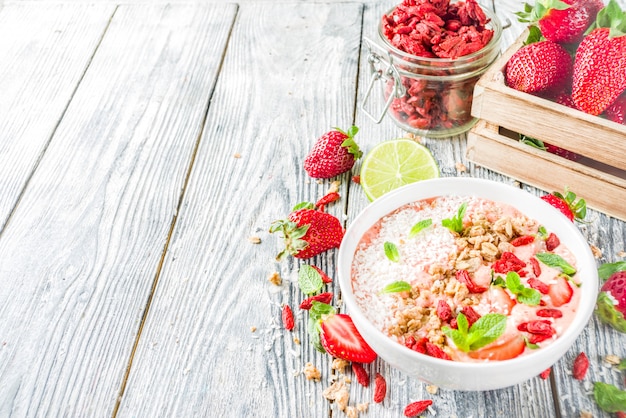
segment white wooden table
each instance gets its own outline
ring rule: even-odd
[[[6,0],[0,10],[0,417],[62,416],[67,417],[339,417],[344,415],[321,396],[331,377],[330,357],[317,352],[308,342],[304,315],[298,314],[294,335],[280,328],[280,304],[297,305],[302,297],[293,280],[301,262],[291,259],[278,264],[273,258],[279,247],[278,238],[267,233],[270,222],[286,215],[294,203],[321,197],[330,185],[309,180],[301,164],[315,138],[332,126],[359,125],[358,140],[365,152],[381,140],[405,135],[388,119],[375,126],[358,108],[369,79],[363,36],[374,36],[379,17],[397,1],[339,2],[274,1],[210,2],[27,2]],[[366,417],[397,417],[411,400],[431,398],[438,417],[578,417],[583,410],[605,418],[590,396],[591,382],[599,380],[623,386],[623,378],[601,362],[608,353],[626,357],[626,337],[593,320],[573,347],[555,366],[550,380],[535,378],[511,388],[487,392],[426,391],[426,385],[377,360],[368,370],[385,375],[390,389],[383,404],[371,403],[373,389],[351,384],[351,404],[371,402]],[[514,184],[515,180],[472,165],[465,158],[466,139],[464,135],[442,140],[424,139],[440,164],[442,175],[481,177]],[[626,244],[626,224],[592,210],[582,230],[590,243],[603,251],[598,263],[622,260]],[[361,189],[342,175],[341,201],[328,209],[348,224],[368,203]],[[583,350],[593,362],[587,378],[581,383],[570,377],[571,362]],[[512,20],[521,2],[497,0],[497,15]],[[335,269],[336,251],[315,258],[312,262],[331,272]],[[308,381],[301,371],[309,361],[323,373],[321,382]],[[516,23],[503,34],[503,49],[515,39],[523,27]],[[283,285],[274,287],[267,279],[274,270],[282,275]],[[459,161],[469,168],[465,173],[455,170]],[[250,236],[261,237],[260,245],[249,242]]]

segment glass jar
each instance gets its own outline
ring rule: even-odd
[[[420,57],[403,52],[392,45],[384,34],[383,18],[379,25],[378,32],[379,44],[365,38],[369,51],[368,59],[372,75],[367,91],[360,107],[375,123],[380,123],[385,114],[389,114],[394,122],[404,130],[426,137],[436,138],[453,136],[468,131],[477,121],[471,115],[471,109],[474,86],[480,77],[499,56],[502,26],[496,15],[488,10],[484,10],[485,14],[490,20],[486,27],[493,30],[493,36],[489,43],[479,51],[453,59]],[[373,87],[382,82],[385,101],[381,114],[375,116],[367,110],[366,104],[370,100]],[[391,9],[386,15],[390,15],[395,9]]]

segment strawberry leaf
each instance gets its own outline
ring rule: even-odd
[[[626,261],[619,261],[612,263],[606,263],[602,265],[598,269],[598,275],[601,280],[606,280],[615,273],[621,271],[626,271]]]
[[[297,204],[292,208],[292,212],[294,212],[301,209],[314,209],[315,207],[316,206],[312,203],[310,202],[301,202]]]

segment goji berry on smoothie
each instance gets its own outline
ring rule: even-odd
[[[562,335],[573,320],[580,296],[575,257],[555,234],[509,205],[473,196],[440,196],[405,205],[382,218],[365,233],[357,246],[351,268],[352,284],[357,303],[368,319],[381,331],[399,343],[419,352],[443,359],[459,361],[485,361],[510,359],[545,347]]]

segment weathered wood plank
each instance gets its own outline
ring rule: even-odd
[[[237,8],[233,5],[195,5],[159,6],[119,6],[99,47],[13,217],[0,239],[0,336],[0,416],[110,416],[114,408],[143,313],[153,285],[199,137],[225,45]]]
[[[47,145],[80,80],[84,73],[114,10],[114,5],[69,6],[65,5],[44,6],[40,5],[15,4],[0,7],[0,116],[0,234],[3,229],[22,192]]]
[[[320,197],[329,185],[309,181],[301,164],[315,138],[333,126],[350,123],[353,115],[362,9],[360,4],[258,4],[241,5],[208,117],[197,158],[148,320],[144,330],[121,406],[119,416],[192,416],[319,417],[328,415],[328,404],[321,396],[330,376],[330,357],[316,352],[307,340],[306,317],[297,308],[303,297],[292,278],[301,263],[291,259],[278,264],[273,260],[279,249],[279,238],[267,233],[271,221],[285,217],[295,203]],[[280,304],[289,303],[297,315],[295,332],[285,332],[280,324]],[[301,373],[306,361],[315,364],[322,373],[322,383],[308,381]],[[312,261],[334,272],[333,258],[319,257]],[[280,272],[284,285],[277,287],[267,281],[273,270]],[[263,239],[260,245],[251,244],[246,238],[255,235]],[[327,210],[338,215],[342,205],[332,205]],[[185,395],[172,398],[172,392]]]

